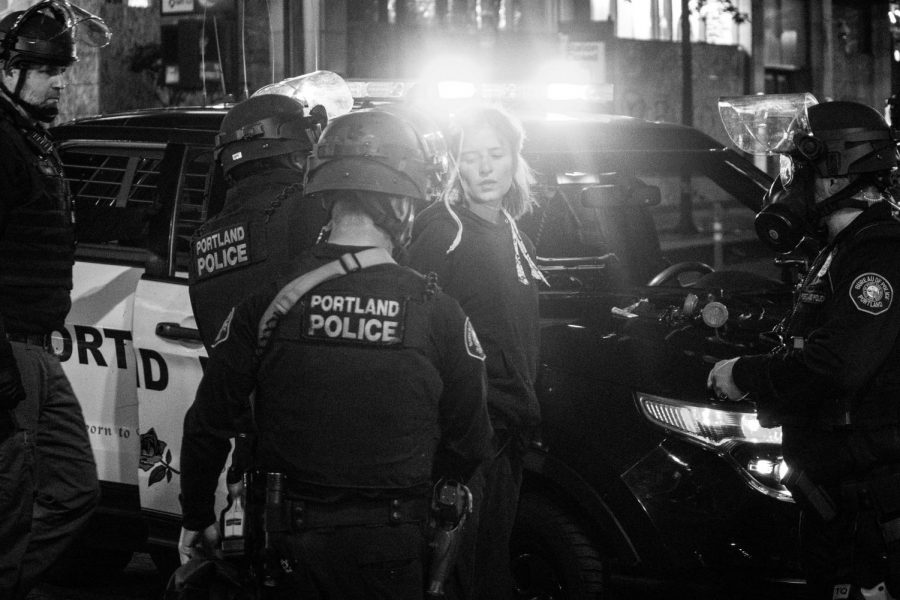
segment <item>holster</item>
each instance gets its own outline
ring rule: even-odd
[[[789,469],[788,474],[782,481],[792,492],[796,496],[816,513],[823,521],[828,522],[834,519],[837,515],[837,508],[834,500],[823,487],[816,484],[808,477],[804,471],[797,469]]]
[[[246,506],[246,532],[248,552],[251,572],[258,585],[264,587],[275,587],[278,581],[279,561],[273,542],[274,535],[289,531],[288,505],[284,500],[285,476],[281,473],[252,470],[246,472],[244,478]]]
[[[433,536],[430,544],[432,554],[426,591],[426,598],[445,598],[445,583],[458,556],[462,542],[463,528],[473,509],[473,497],[468,487],[455,481],[442,479],[435,485],[431,505],[431,518],[430,525],[433,530]]]

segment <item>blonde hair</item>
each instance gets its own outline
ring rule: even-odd
[[[522,155],[525,138],[524,128],[519,120],[497,105],[479,105],[468,107],[456,113],[451,120],[448,139],[453,167],[449,181],[444,192],[446,204],[461,204],[464,198],[459,175],[458,162],[465,132],[476,129],[491,128],[503,142],[507,143],[513,155],[513,176],[512,184],[502,200],[502,207],[513,219],[517,219],[531,211],[536,203],[531,188],[535,181],[533,171]]]

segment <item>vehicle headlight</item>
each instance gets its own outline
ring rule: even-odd
[[[730,442],[745,442],[757,444],[781,444],[781,428],[765,428],[760,425],[756,413],[744,410],[728,410],[703,404],[691,403],[648,394],[638,393],[638,399],[641,410],[646,418],[660,427],[685,435],[706,445],[719,447]]]
[[[733,404],[730,410],[717,406],[682,401],[639,392],[637,396],[639,406],[645,418],[662,428],[684,436],[695,442],[712,449],[736,467],[747,483],[757,491],[781,500],[791,500],[791,493],[780,483],[787,470],[781,451],[782,432],[780,427],[766,428],[759,423],[756,413]]]

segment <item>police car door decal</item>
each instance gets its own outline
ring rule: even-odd
[[[382,297],[366,295],[331,293],[313,293],[310,297],[303,315],[301,335],[304,339],[381,346],[399,345],[403,339],[406,309],[406,301],[392,297]]]

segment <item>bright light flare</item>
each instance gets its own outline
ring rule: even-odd
[[[473,98],[476,93],[476,87],[474,83],[470,81],[439,81],[437,85],[438,94],[441,99],[451,100],[460,99],[466,99]]]
[[[547,85],[547,95],[549,100],[554,101],[581,100],[588,100],[588,90],[587,85],[567,83],[552,83]]]

